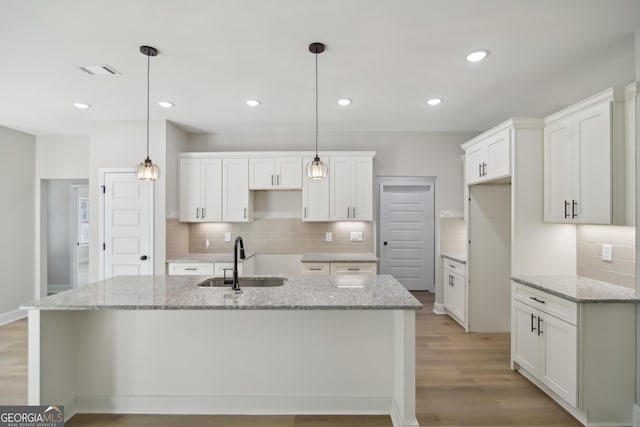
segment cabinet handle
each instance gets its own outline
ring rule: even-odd
[[[569,202],[566,200],[564,200],[564,217],[566,220],[569,216],[568,212]]]
[[[245,208],[247,207],[243,208],[243,215],[246,220],[247,216],[247,208]]]
[[[275,175],[271,174],[271,186],[274,186],[274,176]]]
[[[198,269],[196,268],[184,268],[185,271],[195,271]]]
[[[454,284],[454,277],[451,275],[449,275],[449,286],[452,286],[453,288]]]
[[[531,297],[529,298],[539,303],[545,304],[546,302],[543,300],[539,299],[535,297]]]
[[[487,166],[487,165],[484,161],[483,163],[483,176],[486,176],[487,174],[486,170]]]
[[[536,331],[536,327],[534,325],[534,320],[536,317],[532,312],[531,315],[531,332],[535,332]]]
[[[200,208],[197,208],[196,211],[196,217],[197,219],[200,218]]]
[[[276,181],[278,187],[280,184],[280,176],[278,173],[276,176]]]
[[[322,271],[322,268],[318,267],[312,267],[307,270],[311,271]]]
[[[204,219],[206,216],[206,208],[202,208],[202,218]]]
[[[537,335],[539,336],[543,333],[541,329],[541,324],[543,320],[540,316],[538,316],[537,321]]]
[[[448,266],[455,269],[456,268],[455,265],[449,264]]]
[[[478,177],[482,177],[482,165],[480,162],[478,165],[479,168]]]
[[[578,217],[577,216],[576,212],[577,202],[574,200],[572,200],[572,213],[571,217],[574,218]]]
[[[304,207],[304,218],[307,218],[307,207]]]
[[[351,208],[353,209],[353,219],[356,219],[356,209],[355,207]]]
[[[360,271],[360,268],[347,268],[347,271]]]
[[[348,219],[350,218],[350,209],[351,208],[347,207]]]

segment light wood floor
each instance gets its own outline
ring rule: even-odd
[[[417,313],[416,323],[417,391],[417,417],[421,426],[516,426],[565,427],[581,425],[554,402],[520,375],[509,369],[510,334],[466,334],[460,326],[446,316],[438,316],[432,313],[433,293],[414,293],[424,304],[425,308]],[[100,427],[133,426],[245,427],[257,426],[274,427],[308,427],[325,426],[348,427],[380,427],[392,425],[389,416],[172,416],[150,415],[85,415],[76,416],[65,425],[69,427],[86,426]],[[26,400],[27,324],[24,319],[0,328],[0,404],[25,404]]]

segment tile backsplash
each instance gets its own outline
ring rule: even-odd
[[[268,219],[264,218],[248,223],[202,223],[184,224],[174,220],[167,220],[167,258],[177,257],[186,253],[226,253],[232,250],[235,238],[239,235],[243,237],[246,251],[251,253],[292,254],[299,254],[317,252],[327,252],[368,253],[373,252],[373,224],[368,222],[347,222],[313,223],[303,222],[299,219]],[[352,242],[350,238],[350,232],[362,232],[362,241]],[[325,232],[332,232],[332,242],[325,242]],[[225,231],[231,233],[231,241],[224,242]],[[181,252],[170,248],[172,242],[177,242]],[[205,240],[209,240],[209,249],[206,248]],[[183,245],[186,235],[187,245]]]
[[[578,225],[577,230],[577,274],[583,276],[616,284],[635,289],[635,262],[636,258],[635,249],[635,227],[610,226]],[[601,260],[602,247],[603,243],[612,245],[612,262]]]

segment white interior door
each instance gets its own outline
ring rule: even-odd
[[[153,182],[140,182],[134,172],[106,172],[104,176],[104,240],[103,244],[104,262],[104,274],[103,279],[119,275],[146,275],[153,274],[152,250],[153,246]]]
[[[409,290],[419,290],[434,291],[435,252],[435,232],[434,225],[435,197],[434,180],[427,178],[415,178],[402,182],[392,178],[379,178],[379,225],[380,229],[379,242],[380,274],[391,274]]]
[[[89,192],[87,183],[80,185],[72,185],[72,201],[73,205],[72,226],[71,230],[72,236],[71,242],[72,246],[72,287],[80,287],[86,285],[89,279]]]

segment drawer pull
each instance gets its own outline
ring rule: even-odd
[[[534,325],[534,320],[536,317],[532,312],[531,315],[531,332],[535,332],[536,331],[536,327]]]
[[[192,268],[184,268],[185,271],[195,271],[198,269],[196,268],[190,267]]]
[[[455,265],[449,264],[449,268],[450,267],[455,269],[457,267]]]
[[[537,335],[539,336],[543,333],[541,329],[541,324],[543,320],[540,316],[538,316],[537,323]]]
[[[360,268],[347,268],[348,271],[360,271]]]
[[[313,267],[308,269],[310,271],[322,271],[322,268],[318,267]]]
[[[538,299],[538,298],[535,297],[531,297],[529,298],[539,303],[545,304],[546,302],[546,301]]]

